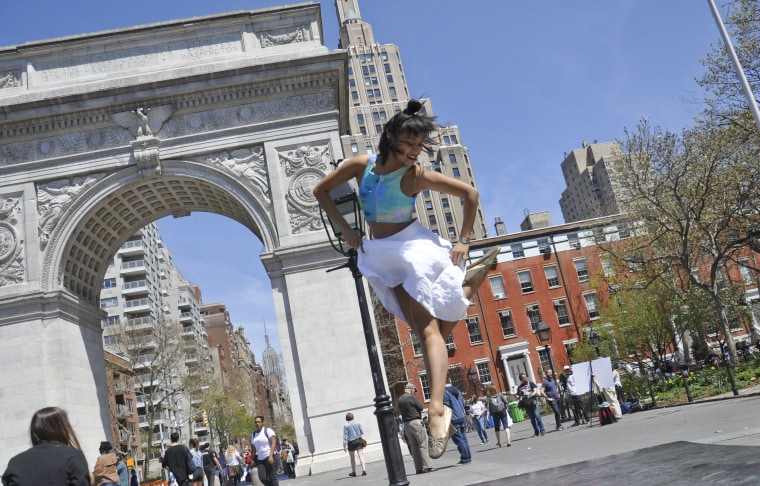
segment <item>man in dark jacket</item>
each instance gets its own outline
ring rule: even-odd
[[[460,454],[460,460],[458,465],[463,465],[471,462],[471,453],[468,441],[466,435],[466,424],[465,403],[461,391],[451,384],[449,379],[444,391],[444,405],[450,407],[453,411],[451,424],[455,427],[457,432],[452,438],[453,442],[456,444]]]
[[[172,432],[170,437],[171,443],[171,447],[165,451],[162,461],[163,467],[171,472],[174,476],[179,486],[189,486],[189,471],[187,470],[188,458],[188,449],[184,446],[179,444],[179,432]]]

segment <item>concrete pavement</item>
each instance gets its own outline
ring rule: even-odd
[[[442,458],[433,461],[437,469],[430,473],[416,476],[411,459],[407,455],[405,463],[408,479],[412,485],[493,485],[516,481],[532,484],[550,480],[552,485],[584,483],[590,485],[613,479],[617,485],[691,484],[702,480],[704,484],[760,484],[760,397],[756,395],[706,401],[634,413],[626,416],[617,423],[601,427],[594,419],[591,426],[567,427],[571,422],[565,423],[565,430],[553,432],[553,419],[546,417],[547,435],[535,439],[528,420],[513,425],[511,447],[496,448],[493,428],[488,431],[492,443],[481,445],[474,434],[468,434],[473,454],[473,463],[458,467],[459,455],[452,442]],[[349,460],[346,454],[346,466],[343,470],[281,481],[286,486],[372,486],[389,485],[384,461],[368,464],[366,477],[349,478]]]

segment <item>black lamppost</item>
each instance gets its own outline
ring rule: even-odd
[[[471,367],[470,367],[467,373],[467,375],[471,382],[476,398],[478,397],[479,391],[477,384],[476,377],[477,379],[477,372]]]
[[[588,338],[589,342],[595,349],[598,359],[600,356],[600,350],[598,345],[599,343],[599,336],[593,328],[590,331]]]
[[[679,364],[679,368],[681,372],[684,383],[685,389],[687,396],[688,402],[692,402],[693,400],[688,382],[688,378],[690,375],[689,365],[684,361]]]
[[[553,377],[555,376],[555,372],[552,359],[550,345],[551,336],[551,332],[550,328],[544,321],[540,321],[537,326],[536,331],[539,340],[544,346],[544,351],[546,352],[548,359],[550,368],[552,372]]]
[[[349,259],[344,265],[328,270],[328,272],[348,267],[354,278],[370,365],[375,391],[375,409],[390,486],[408,486],[409,482],[406,477],[403,459],[398,439],[396,419],[390,397],[387,392],[382,373],[378,349],[375,339],[361,273],[357,265],[358,252],[353,248],[344,248],[341,230],[330,221],[331,234],[325,222],[324,214],[319,211],[330,242],[334,249]],[[356,194],[348,184],[343,184],[330,193],[330,194],[340,213],[355,232],[363,234],[362,214]]]

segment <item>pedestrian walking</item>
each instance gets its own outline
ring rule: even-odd
[[[457,446],[460,456],[460,461],[456,464],[461,465],[469,464],[472,458],[468,440],[466,434],[466,419],[465,404],[463,396],[460,390],[453,385],[449,381],[444,390],[444,404],[452,409],[452,425],[456,428],[456,432],[452,439]]]

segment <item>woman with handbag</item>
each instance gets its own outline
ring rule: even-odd
[[[519,378],[521,382],[517,389],[517,395],[520,400],[519,405],[529,416],[534,432],[534,436],[544,436],[545,430],[538,404],[538,397],[541,393],[541,389],[533,382],[528,381],[527,373],[520,373]]]
[[[352,472],[348,475],[351,477],[356,477],[356,468],[355,455],[358,455],[362,470],[362,476],[367,476],[366,469],[363,453],[363,449],[366,445],[366,441],[362,438],[363,434],[362,426],[354,420],[354,415],[350,412],[346,414],[346,423],[343,429],[343,449],[349,453]]]
[[[234,446],[230,445],[225,452],[225,458],[227,466],[227,471],[230,483],[233,486],[238,486],[239,482],[242,477],[242,468],[241,464],[242,458],[237,450]]]

